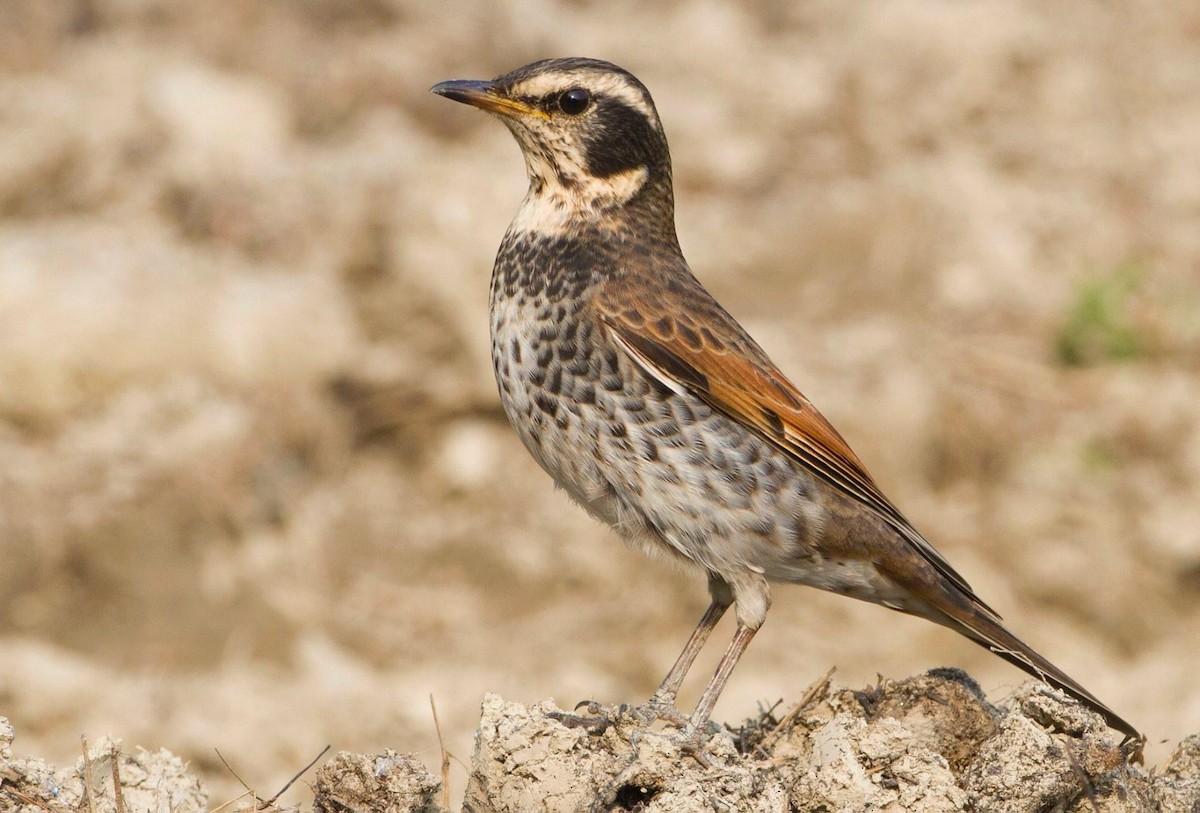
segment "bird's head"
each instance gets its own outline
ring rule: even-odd
[[[554,205],[594,216],[651,193],[657,208],[671,210],[671,174],[669,148],[653,100],[644,85],[630,73],[610,63],[594,59],[568,58],[537,61],[489,81],[457,80],[440,83],[431,89],[436,94],[483,109],[498,116],[512,132],[523,151],[533,198],[553,199]]]

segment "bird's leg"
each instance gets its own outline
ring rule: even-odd
[[[714,598],[705,612],[676,661],[656,691],[642,708],[648,715],[680,724],[685,721],[676,706],[676,699],[678,691],[687,673],[715,627],[729,607],[729,602],[719,598]]]
[[[708,583],[711,602],[676,661],[658,688],[646,703],[635,707],[624,705],[611,709],[595,701],[584,701],[576,705],[575,712],[585,708],[588,716],[584,717],[576,714],[554,713],[552,717],[571,727],[585,727],[594,731],[602,731],[622,716],[629,715],[645,724],[661,719],[680,727],[686,726],[689,720],[676,706],[677,693],[687,673],[715,627],[734,600],[730,586],[720,577],[710,574]]]
[[[708,589],[712,600],[671,669],[648,701],[636,709],[636,713],[648,722],[658,719],[663,719],[681,727],[686,725],[687,719],[678,709],[676,703],[677,694],[687,674],[711,633],[726,611],[735,602],[732,586],[723,578],[710,572],[708,576]]]
[[[687,732],[691,737],[697,738],[697,742],[703,742],[701,732],[708,721],[712,711],[734,668],[756,633],[758,628],[739,623],[729,647],[723,656],[712,678],[706,687],[688,723]]]

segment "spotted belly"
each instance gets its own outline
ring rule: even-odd
[[[826,514],[815,482],[797,464],[763,439],[691,395],[672,392],[650,378],[602,334],[603,328],[559,303],[512,299],[492,302],[492,353],[501,399],[506,414],[535,460],[580,504],[633,545],[648,552],[671,554],[719,575],[753,571],[772,579],[793,581],[806,562],[815,563]]]

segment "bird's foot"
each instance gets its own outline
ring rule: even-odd
[[[720,726],[708,720],[702,721],[699,725],[690,717],[684,714],[677,708],[675,694],[656,694],[645,703],[631,710],[632,715],[641,720],[647,725],[657,720],[662,720],[675,729],[675,732],[658,732],[657,736],[663,737],[678,747],[682,753],[692,756],[704,767],[710,768],[715,765],[713,758],[704,750],[713,737],[721,732]]]
[[[584,728],[595,734],[602,734],[609,728],[627,721],[644,724],[653,720],[644,718],[639,707],[633,707],[623,704],[614,707],[605,705],[593,700],[586,700],[576,704],[572,712],[552,712],[547,715],[570,728]],[[581,711],[585,714],[577,713]]]
[[[646,702],[636,706],[625,704],[610,706],[591,700],[580,701],[571,712],[553,712],[547,715],[569,727],[588,729],[595,733],[601,733],[611,726],[625,724],[647,727],[660,720],[680,730],[689,727],[690,719],[677,708],[673,696],[655,695]]]
[[[594,734],[601,734],[614,724],[614,715],[611,709],[602,705],[598,702],[589,700],[578,703],[574,709],[575,713],[582,709],[586,711],[586,715],[564,712],[549,712],[547,716],[570,728],[583,728]]]
[[[672,743],[684,754],[692,757],[705,768],[713,768],[717,765],[712,756],[705,750],[714,737],[720,734],[720,728],[715,723],[707,722],[698,727],[689,722],[682,725],[677,732],[662,732],[658,735],[665,738]]]
[[[680,729],[686,728],[690,719],[680,711],[676,704],[674,695],[663,695],[655,694],[646,702],[631,709],[631,714],[647,725],[661,719],[670,725]]]
[[[661,719],[677,730],[655,732],[653,736],[662,737],[676,746],[681,752],[694,758],[704,767],[711,768],[716,764],[705,749],[715,735],[720,734],[720,726],[708,720],[698,726],[678,709],[673,697],[655,696],[637,707],[628,705],[608,706],[595,701],[581,701],[572,712],[550,712],[547,716],[570,728],[584,728],[591,734],[602,735],[610,728],[633,724],[634,730],[629,733],[631,742],[637,742],[644,734],[643,730]]]

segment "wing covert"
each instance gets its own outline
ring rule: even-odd
[[[618,346],[645,372],[676,393],[687,392],[749,428],[808,467],[811,471],[873,510],[901,533],[938,571],[982,606],[987,607],[966,582],[882,493],[857,455],[832,425],[783,374],[745,332],[697,283],[707,307],[700,308],[695,300],[674,308],[670,300],[678,295],[693,300],[698,291],[662,290],[663,297],[654,303],[613,301],[601,296],[595,301],[599,320]]]

